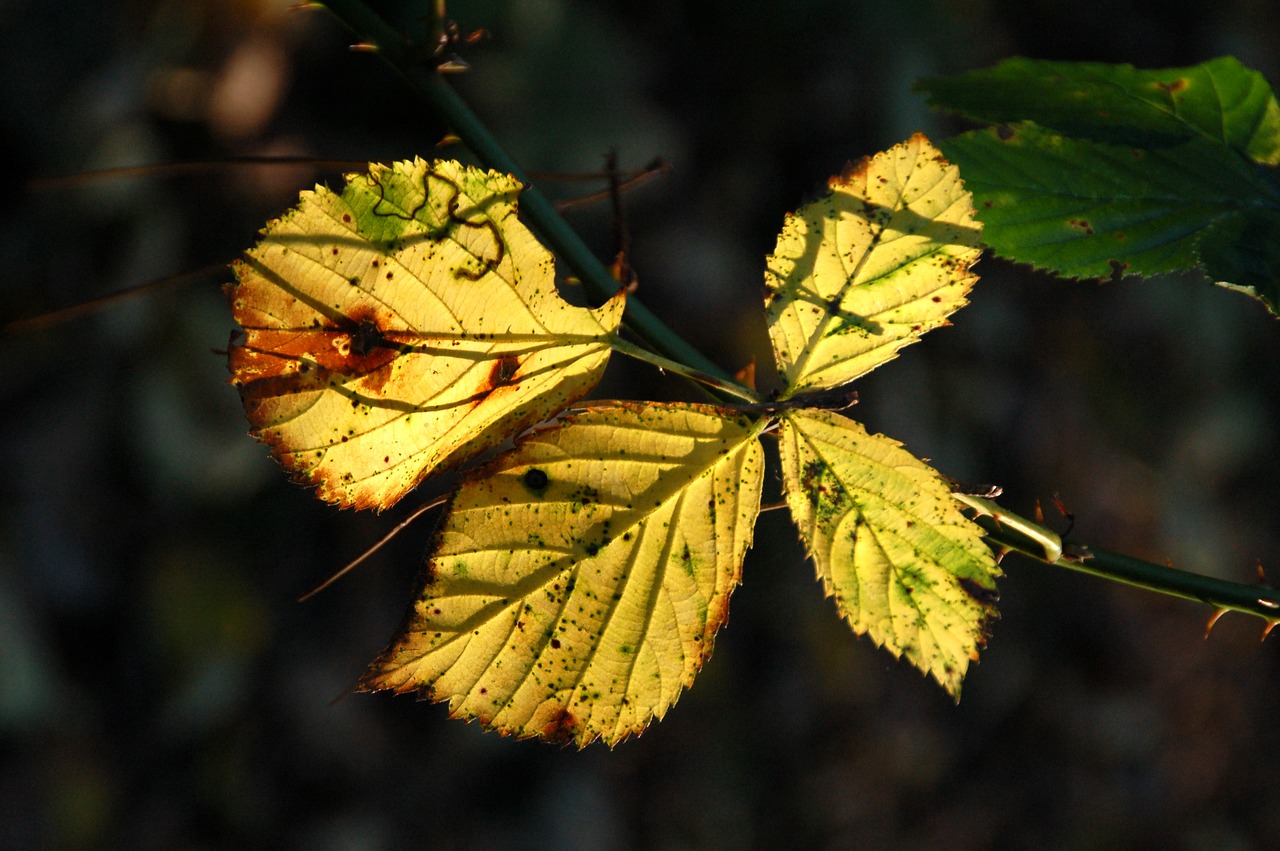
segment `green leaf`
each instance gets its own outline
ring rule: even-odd
[[[1280,262],[1277,250],[1254,241],[1273,233],[1280,210],[1280,106],[1265,79],[1228,56],[1188,68],[1142,71],[1123,65],[1008,60],[991,69],[921,81],[933,104],[1000,126],[966,133],[939,146],[959,165],[976,202],[987,242],[999,255],[1071,278],[1150,276],[1203,268],[1216,283],[1251,294],[1280,315]]]
[[[1237,290],[1263,301],[1277,314],[1280,296],[1276,282],[1280,279],[1280,210],[1254,210],[1227,217],[1211,226],[1201,237],[1198,247],[1201,260],[1209,277],[1221,286]]]
[[[404,629],[361,680],[362,689],[420,693],[430,699],[449,702],[451,714],[510,735],[585,745],[597,738],[612,746],[662,717],[711,654],[715,633],[725,620],[759,508],[764,456],[757,437],[765,424],[720,407],[614,402],[565,417],[562,424],[530,433],[514,450],[467,479],[453,499]]]
[[[967,668],[985,642],[985,623],[995,615],[996,579],[1001,573],[978,527],[962,515],[956,500],[937,472],[902,449],[899,443],[881,435],[869,435],[860,424],[828,411],[790,410],[781,418],[780,447],[787,501],[826,590],[852,628],[933,677],[957,699]]]
[[[513,178],[447,161],[418,161],[372,166],[368,175],[350,175],[341,196],[323,187],[302,194],[301,203],[265,228],[261,242],[234,268],[239,282],[226,290],[245,337],[232,343],[229,364],[255,435],[298,480],[315,486],[319,497],[343,506],[387,508],[436,469],[463,461],[542,420],[594,387],[604,369],[624,305],[620,296],[595,311],[569,305],[556,293],[552,256],[515,217],[520,184]]]
[[[1232,57],[1221,57],[1192,67],[1142,71],[1130,65],[1060,62],[1010,58],[991,68],[945,77],[921,79],[917,87],[929,93],[931,106],[952,110],[979,122],[1008,123],[1031,121],[1066,136],[1131,146],[1158,147],[1198,138],[1232,148],[1260,163],[1280,164],[1280,105],[1263,75],[1242,65]]]
[[[1248,207],[1280,208],[1280,190],[1261,169],[1224,148],[1199,139],[1165,147],[1146,149],[1069,138],[1027,122],[1019,125],[969,132],[944,142],[942,148],[963,166],[966,182],[976,198],[986,240],[997,253],[1072,278],[1093,278],[1121,274],[1155,275],[1193,268],[1200,260],[1196,245],[1211,225],[1229,229],[1249,215]],[[1280,269],[1269,269],[1266,279],[1247,281],[1279,304]]]
[[[968,271],[979,255],[979,224],[974,220],[971,200],[955,170],[921,134],[860,163],[829,181],[827,193],[788,216],[766,265],[767,319],[776,360],[784,378],[783,400],[803,391],[821,391],[846,383],[897,356],[897,352],[932,328],[947,324],[946,318],[962,305],[976,277]]]

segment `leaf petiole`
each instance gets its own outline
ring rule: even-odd
[[[609,340],[611,348],[619,353],[650,364],[663,371],[677,374],[709,387],[722,396],[728,395],[745,401],[753,405],[763,402],[759,394],[738,383],[729,381],[650,351],[627,341],[615,334]]]

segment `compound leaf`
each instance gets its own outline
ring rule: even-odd
[[[319,496],[338,505],[381,509],[393,504],[433,470],[465,460],[548,416],[588,391],[603,371],[623,309],[622,295],[596,310],[570,306],[556,292],[552,256],[516,218],[516,179],[449,161],[371,165],[367,175],[350,175],[341,195],[321,186],[302,194],[301,203],[264,229],[261,241],[235,267],[238,282],[226,288],[244,338],[232,344],[229,363],[254,434],[299,481],[314,485]]]
[[[759,508],[764,456],[757,437],[765,423],[725,409],[694,405],[613,402],[564,417],[559,425],[534,431],[488,467],[469,476],[453,498],[404,629],[361,680],[362,689],[420,693],[433,700],[448,701],[451,713],[505,734],[584,745],[598,738],[612,746],[664,715],[710,655],[716,630],[724,623]]]
[[[831,412],[797,408],[782,415],[780,430],[780,448],[787,501],[827,593],[854,629],[931,676],[958,699],[963,678],[985,640],[985,622],[995,614],[996,579],[1001,573],[977,526],[963,516],[949,488],[938,473],[902,449],[899,443],[881,435],[869,435],[860,424]]]
[[[926,330],[947,324],[946,318],[962,305],[976,277],[968,271],[979,255],[980,225],[974,220],[971,200],[956,171],[922,134],[861,162],[829,181],[827,193],[787,217],[766,268],[767,318],[776,360],[785,380],[784,399],[803,391],[821,391],[841,385],[892,359],[901,348],[917,340]]]

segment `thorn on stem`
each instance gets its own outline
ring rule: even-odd
[[[1207,640],[1213,628],[1221,617],[1229,610],[1225,608],[1218,608],[1210,617],[1206,625],[1204,637]]]
[[[368,42],[359,42],[349,46],[349,50],[352,52],[363,53],[375,53],[379,52],[379,48],[377,44]]]
[[[1062,533],[1062,537],[1067,537],[1074,528],[1075,520],[1074,514],[1068,510],[1056,491],[1052,496],[1052,500],[1059,513],[1068,520],[1068,528]]]
[[[1275,619],[1267,621],[1261,634],[1260,642],[1264,642],[1274,628],[1280,621]]]
[[[1038,497],[1035,501],[1033,517],[1035,522],[1039,525],[1044,525],[1045,521],[1044,513]]]

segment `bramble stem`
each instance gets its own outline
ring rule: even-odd
[[[619,284],[557,212],[551,202],[536,188],[513,158],[507,153],[465,102],[436,72],[418,63],[400,34],[359,0],[325,0],[323,5],[361,38],[377,45],[379,55],[421,96],[444,117],[454,132],[486,167],[515,176],[525,187],[520,196],[521,209],[553,250],[566,262],[595,297],[604,300],[616,293]],[[624,322],[629,328],[658,352],[699,372],[731,383],[733,378],[667,326],[633,296],[628,296]]]
[[[1201,575],[1080,544],[1062,545],[1057,533],[1012,513],[989,501],[957,495],[958,499],[969,507],[974,520],[986,531],[989,542],[997,546],[1016,551],[1043,563],[1135,586],[1158,593],[1203,603],[1219,610],[1235,611],[1260,617],[1270,626],[1280,620],[1280,590],[1261,584],[1244,584]]]

